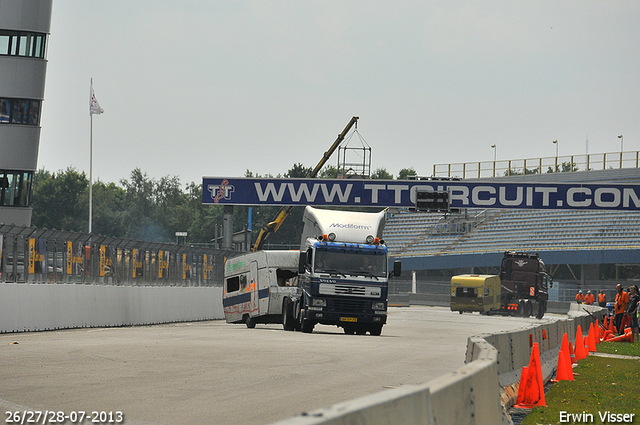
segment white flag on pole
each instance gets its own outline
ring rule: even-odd
[[[102,114],[104,111],[100,106],[96,98],[93,88],[91,84],[90,95],[90,114]]]

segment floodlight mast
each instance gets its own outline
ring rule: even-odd
[[[270,223],[269,223],[261,229],[251,250],[253,252],[261,250],[264,243],[269,236],[277,231],[289,214],[293,207],[294,206],[284,206]],[[337,138],[329,149],[324,153],[322,158],[316,166],[309,173],[305,178],[315,178],[319,172],[342,142],[353,126],[357,124],[359,117],[354,116]]]

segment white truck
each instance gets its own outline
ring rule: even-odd
[[[385,218],[385,210],[378,213],[350,212],[319,209],[306,206],[303,218],[304,225],[300,251],[261,251],[236,257],[227,261],[225,269],[225,284],[223,300],[225,315],[228,322],[243,322],[252,328],[256,322],[274,323],[279,317],[285,330],[300,330],[309,334],[317,323],[342,327],[347,334],[363,334],[380,335],[387,318],[388,277],[401,274],[401,264],[396,260],[392,272],[388,271],[387,247],[381,239]],[[279,274],[288,280],[289,285],[274,285],[272,277],[263,283],[260,278]],[[263,258],[264,268],[259,260],[255,260],[255,273],[250,269],[255,258]],[[270,271],[260,274],[261,267]],[[291,275],[293,262],[295,273]]]

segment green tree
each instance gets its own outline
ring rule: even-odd
[[[371,174],[371,179],[393,179],[393,175],[388,172],[385,168],[378,168]]]
[[[126,207],[124,189],[114,183],[106,183],[99,181],[93,183],[92,233],[113,237],[125,237],[123,229],[124,221],[124,214]],[[78,208],[82,213],[83,221],[88,229],[88,213],[89,195],[87,190],[82,194],[81,201],[83,208]]]
[[[562,172],[571,172],[578,171],[579,167],[575,163],[569,162],[563,162],[561,165],[552,167],[550,165],[548,168],[547,173]]]
[[[86,208],[80,203],[81,196],[88,188],[88,180],[84,172],[80,173],[71,167],[52,173],[43,169],[38,170],[34,176],[32,203],[32,223],[34,227],[63,230],[87,231],[85,224],[88,219],[88,202]],[[79,211],[87,212],[85,220],[80,216]]]
[[[125,237],[151,241],[166,241],[170,240],[167,233],[162,230],[154,218],[155,206],[155,188],[156,182],[138,168],[131,172],[130,180],[122,179],[120,182],[127,193],[125,195],[126,204],[124,228],[125,232]]]
[[[410,167],[412,168],[404,168],[399,171],[398,176],[398,180],[407,180],[409,176],[417,176],[417,173],[414,168]]]
[[[310,168],[304,167],[304,165],[300,163],[298,163],[293,165],[293,167],[289,170],[287,172],[284,176],[286,178],[303,178],[307,177],[312,170],[312,168]]]
[[[337,167],[330,165],[321,169],[319,176],[321,178],[338,178],[338,171]]]

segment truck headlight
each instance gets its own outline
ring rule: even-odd
[[[375,310],[385,310],[385,303],[383,302],[374,302],[372,305],[372,309]]]
[[[312,301],[312,306],[323,307],[327,306],[326,305],[326,300],[324,299],[320,299],[314,298]]]

